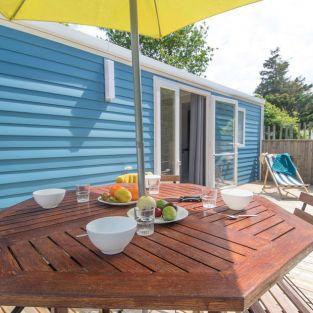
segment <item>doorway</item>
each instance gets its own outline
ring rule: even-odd
[[[206,97],[201,95],[189,92],[190,91],[180,90],[180,158],[181,162],[180,167],[180,180],[184,183],[194,183],[196,184],[205,185],[206,181],[205,173],[206,173],[206,121]]]
[[[155,147],[154,171],[162,175],[172,175],[179,176],[181,182],[198,183],[196,184],[207,185],[209,181],[209,176],[210,166],[208,165],[209,159],[209,155],[213,153],[210,149],[212,146],[212,141],[209,137],[209,130],[207,125],[210,121],[209,114],[209,108],[210,93],[178,83],[159,78],[154,78],[155,105],[155,110],[154,114],[155,124],[155,133],[154,137]]]

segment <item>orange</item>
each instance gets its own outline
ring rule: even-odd
[[[132,196],[132,201],[134,201],[138,200],[139,197],[138,188],[137,184],[132,184],[131,186],[127,186],[127,189],[131,192]]]
[[[114,197],[115,192],[120,189],[124,187],[120,186],[122,185],[116,184],[110,187],[110,196]]]

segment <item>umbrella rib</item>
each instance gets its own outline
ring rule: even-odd
[[[13,14],[10,18],[10,20],[13,20],[18,12],[19,12],[21,8],[24,4],[26,0],[22,0],[16,9]]]
[[[157,4],[156,1],[158,0],[154,0],[154,4],[156,12],[158,25],[159,32],[159,36],[160,38],[162,37],[161,28],[159,16]]]

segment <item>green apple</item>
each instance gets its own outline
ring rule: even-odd
[[[172,221],[176,219],[177,213],[176,209],[172,206],[166,206],[163,210],[162,212],[162,216],[165,221]]]

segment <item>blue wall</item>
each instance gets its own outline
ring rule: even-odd
[[[131,165],[136,170],[135,130],[131,67],[115,61],[115,73],[116,99],[111,104],[104,101],[104,76],[103,69],[104,59],[99,56],[52,41],[8,28],[0,26],[0,209],[9,206],[30,197],[33,190],[51,187],[74,188],[76,184],[87,182],[94,184],[105,184],[114,181],[115,177],[123,173],[125,166]],[[239,148],[238,171],[238,183],[244,183],[258,179],[258,164],[261,110],[259,106],[239,101],[239,106],[246,109],[246,147]],[[146,170],[153,170],[153,74],[142,71],[145,152]]]
[[[103,67],[104,59],[99,56],[77,49],[12,29],[0,26],[0,209],[30,197],[33,190],[50,187],[74,188],[77,183],[89,182],[93,184],[102,184],[111,182],[129,165],[136,167],[134,108],[133,101],[131,68],[115,61],[116,93],[116,101],[107,104],[104,99],[104,78]],[[142,72],[143,91],[146,169],[151,169],[153,165],[153,77],[152,73]]]
[[[248,102],[239,101],[239,107],[244,108],[246,112],[245,129],[245,146],[238,149],[238,184],[242,184],[250,182],[259,179],[259,161],[258,161],[260,153],[260,140],[261,118],[261,108],[260,106],[247,103]]]

